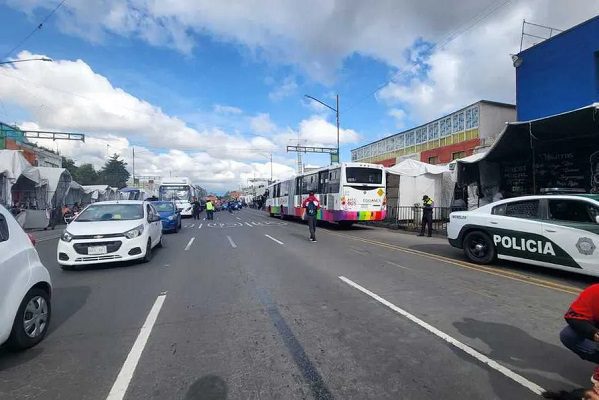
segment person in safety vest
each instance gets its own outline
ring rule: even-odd
[[[313,191],[310,191],[308,196],[302,204],[304,211],[304,218],[308,223],[310,235],[310,239],[312,242],[316,242],[315,232],[316,228],[317,213],[320,206],[319,200],[315,196]]]
[[[211,200],[207,200],[206,204],[206,208],[207,220],[213,220],[214,216],[214,206]]]
[[[419,236],[424,236],[425,230],[425,225],[428,229],[428,237],[432,237],[432,230],[433,210],[434,202],[428,195],[424,195],[422,199],[423,203],[422,208],[422,213],[423,211],[422,217],[421,230]]]

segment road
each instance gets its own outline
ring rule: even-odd
[[[592,367],[561,346],[558,335],[564,324],[562,316],[572,299],[593,279],[514,264],[480,267],[465,262],[459,251],[449,247],[443,238],[421,238],[380,228],[356,227],[347,231],[328,226],[317,229],[318,243],[310,243],[306,226],[296,221],[281,221],[250,209],[233,214],[216,212],[216,221],[184,220],[182,232],[166,235],[166,247],[157,250],[149,264],[119,264],[63,272],[55,262],[56,234],[44,232],[37,248],[54,281],[53,318],[49,335],[39,346],[19,354],[0,349],[0,399],[196,399],[536,399],[540,389],[570,389],[588,385]]]

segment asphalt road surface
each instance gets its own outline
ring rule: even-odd
[[[166,248],[156,250],[149,264],[116,264],[63,272],[54,260],[58,232],[40,232],[37,248],[54,281],[53,316],[49,335],[39,346],[19,354],[0,349],[0,399],[104,399],[181,399],[186,400],[273,399],[536,399],[541,389],[572,389],[588,385],[593,365],[579,359],[560,344],[558,335],[564,324],[562,315],[578,292],[594,279],[515,264],[480,267],[465,262],[459,251],[451,248],[440,238],[421,238],[380,228],[357,227],[346,231],[330,226],[317,228],[318,243],[309,242],[307,226],[297,221],[282,221],[251,209],[234,213],[219,212],[214,221],[184,219],[182,232],[166,235]]]

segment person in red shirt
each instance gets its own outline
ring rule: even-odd
[[[599,284],[594,284],[583,290],[573,303],[570,306],[564,317],[568,325],[560,332],[560,340],[566,347],[583,359],[599,365]],[[596,366],[590,381],[594,384],[594,391],[599,394],[599,366]]]
[[[308,223],[310,234],[310,239],[312,242],[316,242],[315,232],[316,228],[317,212],[320,207],[319,200],[315,196],[313,191],[310,191],[308,197],[303,201],[302,206],[304,210],[305,219]]]

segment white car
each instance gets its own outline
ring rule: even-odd
[[[12,215],[4,207],[0,206],[0,344],[7,343],[11,348],[22,349],[36,345],[44,338],[48,330],[51,314],[51,299],[52,287],[49,272],[41,262],[32,240],[23,230]]]
[[[599,195],[589,194],[587,195],[558,195],[530,196],[507,199],[486,205],[473,211],[455,212],[451,214],[448,226],[448,237],[450,245],[463,249],[467,258],[474,263],[485,264],[493,262],[497,258],[598,276],[599,275]]]
[[[68,224],[59,241],[57,248],[57,260],[63,269],[68,269],[76,266],[112,262],[117,262],[140,259],[144,262],[150,261],[152,257],[152,249],[156,246],[162,246],[162,225],[160,216],[152,204],[146,201],[126,200],[108,201],[94,203],[86,207],[72,222]]]

